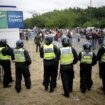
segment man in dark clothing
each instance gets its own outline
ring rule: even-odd
[[[67,35],[68,39],[69,37],[69,43],[71,47],[72,45],[72,37],[70,31],[69,31]]]
[[[8,56],[9,50],[6,54],[5,51],[11,48],[7,45],[6,39],[1,39],[0,42],[0,64],[3,68],[4,72],[3,81],[3,87],[5,88],[10,87],[9,84],[10,83],[14,80],[12,80],[11,65],[11,57],[9,54]]]
[[[26,51],[23,47],[23,42],[20,40],[16,42],[16,47],[13,52],[13,59],[15,63],[16,71],[16,83],[15,88],[18,93],[19,93],[21,89],[21,85],[22,75],[24,76],[25,84],[26,88],[29,89],[31,88],[31,81],[30,76],[29,65],[31,64],[31,60],[29,55],[27,51],[27,49]]]
[[[99,48],[100,46],[101,48],[104,42],[104,37],[105,37],[102,30],[101,32],[100,30],[98,37]]]
[[[97,43],[98,35],[96,31],[93,31],[92,34],[92,50],[95,50],[97,46]]]
[[[97,54],[97,59],[99,62],[99,69],[100,67],[99,72],[100,78],[102,79],[103,89],[104,95],[105,93],[105,43],[99,50]]]
[[[78,57],[77,53],[73,47],[69,46],[69,38],[68,37],[64,37],[62,40],[62,45],[64,46],[60,48],[59,59],[60,57],[60,70],[62,82],[64,91],[64,94],[62,94],[66,97],[69,97],[69,93],[71,93],[73,89],[73,84],[74,72],[73,65],[77,63],[78,59]]]
[[[93,66],[97,63],[96,54],[95,56],[94,52],[91,51],[91,44],[88,42],[86,42],[86,44],[85,42],[83,46],[84,50],[83,51],[79,53],[80,67],[80,88],[82,93],[85,93],[87,89],[90,90],[92,86],[93,82],[91,77],[92,71],[92,66]]]
[[[37,33],[37,35],[35,37],[34,41],[36,45],[36,52],[40,51],[41,43],[41,37],[39,33]]]
[[[44,68],[44,77],[43,84],[45,88],[45,90],[48,90],[49,83],[50,85],[50,92],[53,92],[54,90],[55,87],[56,89],[56,82],[58,71],[57,70],[58,66],[57,68],[58,58],[58,52],[59,52],[57,47],[51,43],[52,41],[50,37],[48,36],[46,36],[45,39],[45,44],[41,47],[40,52],[40,57],[43,58]]]

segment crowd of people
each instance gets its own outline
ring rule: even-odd
[[[36,45],[36,52],[40,51],[40,57],[43,58],[43,65],[44,70],[43,79],[43,86],[45,87],[45,91],[50,91],[50,93],[54,92],[55,89],[57,85],[58,67],[60,64],[60,71],[62,83],[63,88],[64,92],[63,96],[68,97],[70,96],[70,94],[73,90],[74,69],[74,65],[79,61],[80,61],[80,89],[83,94],[85,94],[88,89],[90,91],[93,84],[93,81],[91,77],[92,73],[92,67],[97,64],[98,61],[99,63],[99,75],[102,80],[103,86],[103,92],[105,95],[105,69],[104,71],[105,63],[105,50],[104,33],[102,30],[98,32],[94,30],[88,32],[85,36],[86,40],[87,39],[83,45],[83,50],[79,52],[79,55],[77,52],[75,48],[73,47],[72,42],[73,37],[77,37],[77,41],[79,42],[82,36],[78,31],[75,36],[75,32],[73,29],[72,31],[67,29],[64,30],[56,29],[56,31],[52,30],[44,30],[37,29],[39,30],[35,30],[36,34],[34,38],[34,41]],[[0,64],[3,68],[4,72],[3,83],[3,87],[6,88],[10,87],[9,83],[13,82],[12,76],[11,73],[11,64],[10,60],[12,60],[15,64],[16,72],[15,89],[19,94],[21,90],[21,86],[22,76],[23,75],[25,81],[25,85],[27,89],[31,89],[31,83],[29,65],[31,64],[31,60],[30,55],[29,55],[27,50],[24,48],[24,44],[22,40],[17,41],[16,44],[16,48],[12,49],[13,48],[10,48],[5,39],[1,39],[0,42]],[[93,36],[97,34],[96,33],[102,37],[97,37],[101,40],[99,44],[100,46],[97,54],[94,53],[94,49],[96,49],[96,44],[93,44],[94,42]],[[89,37],[91,33],[92,37]],[[77,34],[79,34],[81,35],[77,35]]]
[[[77,40],[76,41],[80,42],[81,40],[81,38],[83,38],[90,42],[92,46],[92,50],[96,50],[100,48],[102,46],[104,39],[105,33],[105,29],[92,28],[88,29],[74,28],[76,29],[57,29],[59,28],[53,29],[46,29],[34,28],[34,29],[30,31],[31,30],[22,30],[20,33],[20,38],[23,40],[27,40],[32,39],[32,37],[34,38],[34,42],[35,42],[37,48],[36,52],[38,51],[38,47],[39,49],[42,42],[43,42],[44,38],[47,34],[52,34],[54,36],[54,40],[61,43],[61,41],[62,37],[66,35],[67,36],[69,37],[70,41],[71,45],[72,44],[72,40],[73,38]]]
[[[95,28],[87,30],[86,29],[82,30],[77,31],[79,30],[76,31],[82,35],[86,35],[85,36],[88,41],[90,41],[90,42],[92,46],[92,50],[95,50],[102,46],[104,40],[105,34],[105,30],[104,29],[99,29]]]

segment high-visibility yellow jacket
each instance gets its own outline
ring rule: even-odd
[[[88,53],[84,51],[80,54],[82,54],[81,59],[81,63],[93,64],[92,63],[93,52],[88,52]]]
[[[14,49],[15,62],[25,62],[26,61],[24,53],[24,49],[22,48],[18,48],[20,49]]]
[[[70,47],[64,47],[60,48],[61,55],[60,56],[60,64],[63,65],[67,65],[73,63],[74,57],[72,52],[72,48]]]
[[[104,53],[101,58],[101,61],[104,62],[105,62],[105,53]]]
[[[44,44],[43,46],[44,54],[44,59],[46,60],[50,60],[55,58],[54,48],[53,44],[48,45]]]
[[[6,48],[4,47],[0,47],[0,60],[11,60],[11,56],[7,55],[3,55],[2,52],[3,48]]]

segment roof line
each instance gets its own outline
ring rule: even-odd
[[[6,5],[0,5],[0,9],[1,7],[10,8],[16,8],[16,6]]]

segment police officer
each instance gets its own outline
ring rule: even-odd
[[[15,63],[16,71],[16,83],[15,88],[18,93],[21,91],[21,86],[22,74],[23,76],[25,81],[25,85],[27,89],[30,89],[31,87],[31,81],[30,76],[29,65],[31,64],[31,60],[29,55],[27,51],[28,50],[26,50],[23,48],[24,44],[23,46],[23,41],[19,40],[16,42],[16,48],[14,50],[14,57],[13,58]]]
[[[71,93],[73,89],[73,84],[74,72],[73,65],[77,63],[78,59],[78,57],[77,53],[74,48],[70,46],[69,38],[68,37],[64,37],[62,40],[62,47],[60,49],[60,70],[62,82],[64,91],[64,94],[62,94],[66,97],[69,97],[69,93]]]
[[[48,34],[45,38],[45,44],[41,47],[40,52],[40,57],[43,58],[44,68],[44,74],[43,78],[44,76],[43,84],[45,88],[45,90],[48,90],[49,84],[50,86],[50,92],[53,92],[55,87],[56,87],[56,81],[57,75],[58,71],[57,73],[57,68],[58,68],[56,63],[58,63],[58,54],[59,50],[56,46],[52,44],[52,41],[51,36],[50,38]]]
[[[1,39],[0,42],[0,64],[3,68],[4,72],[3,81],[3,87],[5,88],[10,87],[9,82],[10,84],[13,80],[12,81],[11,68],[11,63],[10,59],[11,61],[11,56],[9,54],[9,50],[10,48],[7,44],[7,43],[6,39]]]
[[[83,45],[83,51],[79,53],[80,67],[80,88],[82,93],[85,93],[87,89],[88,90],[92,90],[91,89],[93,82],[91,76],[92,70],[92,66],[93,66],[97,63],[96,54],[95,56],[94,52],[91,51],[91,44],[89,42],[85,42]]]
[[[103,45],[99,50],[97,54],[97,59],[99,62],[99,73],[101,80],[102,78],[103,89],[104,95],[105,93],[105,43],[103,43]]]

